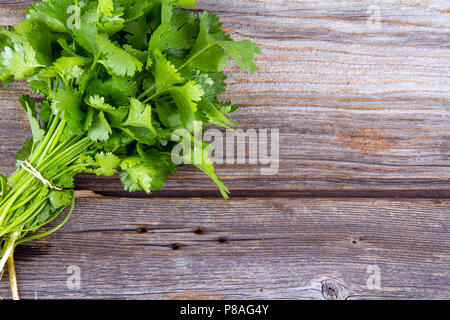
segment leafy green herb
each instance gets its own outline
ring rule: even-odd
[[[181,129],[192,135],[191,151],[201,150],[201,161],[194,161],[190,153],[182,159],[186,163],[192,163],[209,176],[217,185],[225,199],[230,192],[216,174],[208,154],[209,144],[194,139],[195,126],[199,122],[204,126],[211,124],[229,128],[234,125],[224,115],[236,109],[230,102],[219,102],[217,98],[226,89],[225,76],[222,72],[229,58],[233,58],[241,67],[255,72],[254,56],[261,50],[249,40],[234,41],[222,29],[218,18],[212,13],[190,13],[175,6],[194,7],[196,0],[42,0],[26,10],[26,20],[11,28],[0,28],[0,81],[7,86],[11,80],[27,80],[31,90],[43,97],[38,107],[30,96],[21,96],[20,102],[28,116],[32,133],[17,157],[18,170],[7,179],[0,174],[0,272],[17,244],[48,235],[61,227],[70,214],[55,228],[37,235],[27,235],[58,217],[64,208],[73,203],[73,177],[82,172],[110,176],[118,173],[125,190],[150,192],[163,187],[166,179],[177,170],[172,153],[179,141],[172,141],[173,133]]]

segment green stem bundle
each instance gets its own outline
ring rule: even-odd
[[[41,181],[21,166],[7,179],[10,190],[5,186],[4,178],[0,203],[0,272],[8,262],[11,284],[14,294],[18,296],[14,289],[16,285],[13,255],[14,249],[18,244],[43,237],[52,233],[60,228],[68,219],[73,208],[73,191],[72,195],[72,207],[69,213],[62,222],[49,231],[31,236],[25,237],[30,231],[35,231],[57,218],[65,208],[52,208],[50,204],[51,200],[51,187]],[[90,139],[82,135],[75,137],[62,139],[66,121],[61,119],[56,115],[49,124],[49,128],[46,135],[30,154],[27,161],[49,181],[55,180],[65,174],[74,175],[79,172],[79,166],[72,164],[93,144]],[[50,176],[44,175],[51,172]],[[43,212],[47,215],[42,216]]]
[[[30,90],[43,98],[38,107],[30,96],[20,96],[19,101],[29,118],[33,139],[28,139],[18,156],[18,169],[7,179],[0,174],[0,275],[7,263],[14,297],[18,298],[13,255],[15,247],[21,243],[43,237],[59,229],[67,220],[73,209],[73,179],[76,174],[82,172],[106,176],[118,175],[127,192],[144,191],[148,193],[164,187],[164,181],[179,168],[172,160],[176,147],[185,141],[195,141],[183,151],[183,164],[192,164],[209,176],[225,199],[230,192],[216,174],[211,160],[207,155],[212,146],[204,141],[196,141],[196,128],[217,125],[228,128],[234,124],[225,115],[237,109],[232,103],[218,98],[226,89],[224,69],[229,58],[233,58],[239,66],[254,72],[258,69],[253,58],[262,52],[257,45],[248,40],[234,41],[223,29],[217,16],[206,12],[189,12],[175,6],[195,6],[195,0],[164,0],[134,1],[130,8],[130,1],[116,0],[92,0],[80,2],[76,0],[49,0],[34,3],[27,11],[26,19],[13,27],[0,27],[0,83],[7,85],[13,80],[27,80]],[[72,206],[66,217],[55,227],[48,231],[30,235],[57,218],[68,205]],[[78,15],[79,22],[71,25],[73,8]],[[198,161],[192,156],[201,150],[202,161]],[[178,135],[180,128],[186,134],[182,137]]]

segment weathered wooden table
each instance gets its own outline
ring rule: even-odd
[[[188,167],[172,177],[166,188],[151,195],[125,193],[116,178],[101,178],[85,175],[78,177],[77,206],[72,218],[62,230],[47,238],[18,247],[16,260],[21,296],[25,298],[130,298],[149,299],[298,298],[341,299],[376,298],[450,298],[449,280],[450,262],[450,40],[450,2],[437,0],[347,1],[281,0],[200,0],[199,8],[216,12],[236,39],[244,37],[256,41],[264,51],[257,61],[261,71],[252,76],[229,64],[229,90],[224,96],[243,107],[231,117],[244,128],[280,129],[280,168],[276,175],[260,176],[261,165],[218,165],[218,172],[232,191],[232,199],[223,200],[207,177]],[[29,134],[26,118],[18,103],[18,95],[27,92],[25,83],[16,83],[0,92],[0,171],[8,175],[14,170],[16,152]],[[0,0],[0,25],[13,24],[24,17],[23,10],[31,0]],[[0,284],[0,298],[10,298],[9,283],[5,278]]]

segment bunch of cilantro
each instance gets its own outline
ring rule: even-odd
[[[201,161],[192,161],[191,156],[182,156],[186,163],[190,161],[214,181],[225,198],[229,191],[216,175],[208,154],[209,145],[194,136],[196,126],[212,124],[228,128],[232,124],[224,115],[237,109],[229,102],[218,101],[216,97],[226,89],[225,76],[222,72],[230,56],[242,67],[255,73],[254,55],[260,53],[259,47],[247,40],[234,41],[221,28],[221,24],[216,16],[207,12],[190,13],[173,6],[194,7],[195,0],[45,0],[27,9],[26,20],[11,28],[0,28],[0,81],[6,85],[12,80],[26,80],[31,90],[43,97],[39,105],[29,96],[20,96],[20,102],[28,116],[32,133],[17,157],[18,169],[8,179],[0,174],[0,272],[6,262],[13,271],[13,251],[18,244],[45,236],[59,229],[69,218],[71,210],[59,225],[48,231],[32,235],[28,235],[58,217],[67,205],[73,207],[73,181],[76,174],[83,172],[112,176],[118,171],[121,182],[128,191],[144,190],[148,193],[163,187],[165,180],[178,169],[173,160],[173,149],[184,137],[174,134],[181,129],[188,133],[194,142],[187,147],[201,149]]]

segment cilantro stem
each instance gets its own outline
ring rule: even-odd
[[[20,300],[19,296],[18,291],[17,279],[16,274],[14,262],[13,254],[12,252],[8,258],[7,262],[11,288],[13,300]]]
[[[11,185],[11,190],[0,197],[0,237],[7,235],[11,236],[13,232],[19,232],[16,238],[20,238],[30,230],[28,226],[43,225],[56,218],[63,210],[49,216],[43,224],[37,220],[39,216],[43,211],[48,210],[49,197],[48,192],[49,187],[38,180],[32,175],[28,173],[24,169],[20,168],[7,180]],[[42,141],[38,142],[29,158],[29,162],[33,164],[37,171],[47,176],[47,179],[56,179],[61,177],[66,174],[75,175],[83,165],[72,165],[84,151],[88,149],[93,143],[89,138],[83,135],[72,137],[68,139],[63,139],[63,133],[67,124],[67,120],[61,119],[58,114],[51,116],[47,132]],[[8,256],[4,255],[3,266]]]
[[[157,92],[145,100],[144,99],[143,103],[147,103],[151,100],[152,100],[156,97],[160,95],[169,91],[170,91],[170,89],[167,89]]]
[[[67,222],[71,215],[73,211],[74,205],[74,200],[72,200],[72,203],[69,211],[67,215],[62,222],[55,227],[48,231],[32,236],[18,240],[15,244],[15,246],[25,242],[38,239],[44,237],[53,233],[59,229]],[[59,213],[63,211],[63,207]]]
[[[195,59],[212,47],[216,45],[217,44],[209,44],[209,45],[202,49],[196,53],[191,57],[182,65],[178,68],[178,71],[180,71],[186,67],[187,66]],[[156,85],[152,85],[152,86],[145,90],[138,98],[138,101],[142,99],[155,89]],[[169,90],[164,90],[157,92],[142,102],[146,103],[158,96],[168,91]]]
[[[52,122],[48,131],[44,138],[44,139],[40,144],[38,150],[35,151],[31,157],[30,161],[33,163],[35,162],[45,148],[48,142],[51,138],[58,124],[59,123],[55,120],[58,119],[55,117],[52,121]]]
[[[183,69],[187,66],[188,66],[190,62],[191,62],[203,53],[212,47],[216,45],[217,44],[209,44],[209,45],[202,49],[196,53],[191,57],[182,65],[178,68],[178,71],[181,71]]]
[[[0,270],[3,270],[5,263],[6,265],[7,260],[12,252],[14,248],[14,245],[19,235],[19,233],[17,232],[13,232],[10,236],[6,248],[5,246],[5,251],[0,261]]]
[[[139,96],[138,95],[138,100],[140,100],[144,98],[146,96],[152,91],[155,89],[156,85],[153,85],[151,86],[147,89]]]

